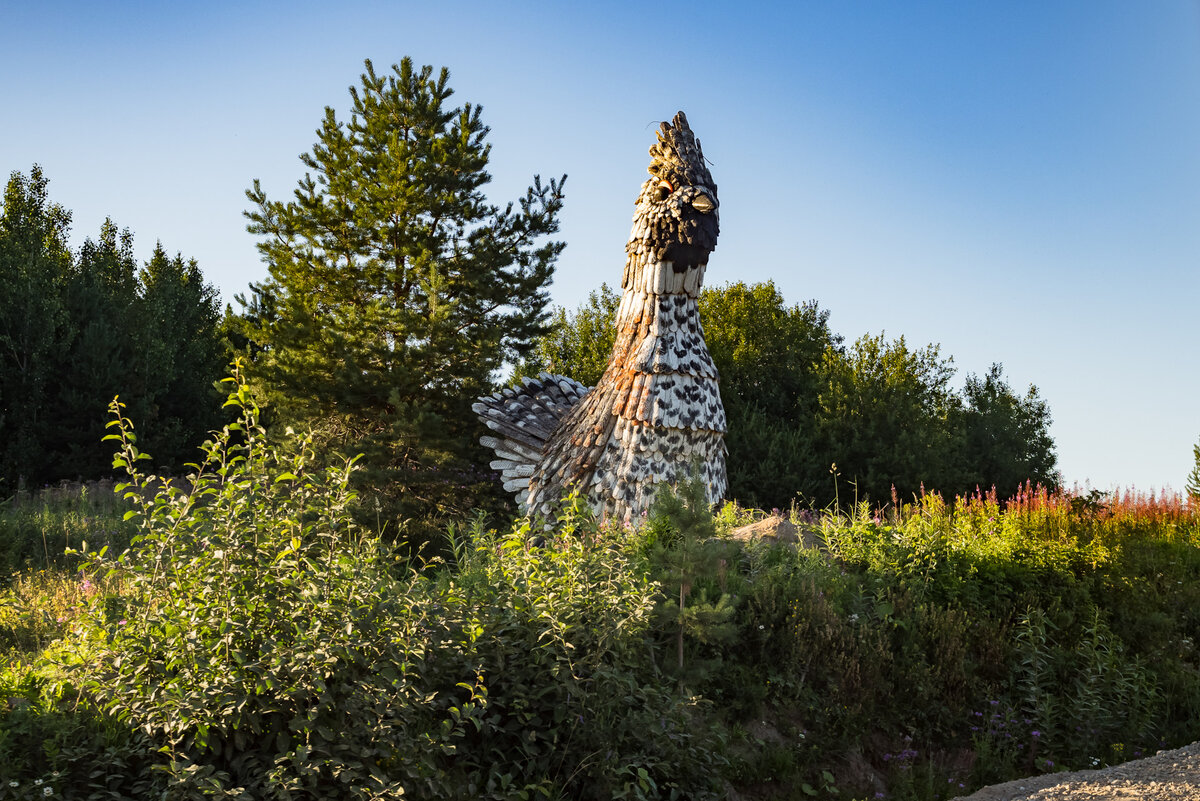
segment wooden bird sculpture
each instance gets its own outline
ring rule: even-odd
[[[480,439],[498,455],[491,467],[500,470],[507,490],[515,492],[522,511],[549,516],[564,495],[576,489],[602,519],[641,525],[658,490],[688,478],[697,464],[712,504],[722,498],[726,488],[724,432],[727,424],[718,389],[718,374],[704,342],[697,304],[708,259],[719,232],[717,189],[683,111],[670,123],[662,122],[651,152],[650,177],[641,187],[627,247],[614,348],[599,383],[589,390],[568,377],[546,374],[479,400],[472,408],[495,434]]]

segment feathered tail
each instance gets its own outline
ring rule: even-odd
[[[481,398],[471,407],[484,423],[499,436],[481,436],[480,443],[493,450],[498,458],[490,463],[491,468],[501,471],[505,490],[516,494],[520,509],[524,512],[527,507],[529,483],[543,457],[545,444],[561,420],[590,390],[571,378],[542,372],[536,379],[525,377],[521,386],[507,388],[492,395]]]

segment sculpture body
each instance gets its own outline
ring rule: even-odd
[[[473,408],[498,436],[480,440],[498,453],[492,467],[502,470],[506,488],[517,493],[522,510],[545,513],[574,487],[603,518],[641,524],[659,488],[686,478],[698,463],[711,503],[720,500],[726,488],[724,433],[727,425],[718,389],[718,374],[705,345],[697,305],[706,266],[718,236],[717,194],[699,145],[681,111],[671,123],[663,123],[651,150],[650,178],[643,184],[637,202],[622,280],[623,293],[616,317],[617,337],[604,374],[590,391],[566,377],[544,374],[520,387],[481,399]]]

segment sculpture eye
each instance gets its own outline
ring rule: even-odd
[[[669,197],[674,190],[673,186],[667,180],[661,180],[655,188],[653,192],[653,197],[656,202],[663,202]]]

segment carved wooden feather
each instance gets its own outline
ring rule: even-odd
[[[651,151],[650,178],[643,184],[637,202],[622,280],[623,293],[616,317],[617,335],[607,367],[596,387],[589,390],[568,378],[547,374],[479,400],[472,408],[499,436],[481,438],[499,457],[491,465],[502,472],[506,489],[515,492],[522,509],[546,515],[569,490],[576,487],[602,517],[636,525],[642,523],[658,489],[686,478],[698,462],[712,503],[722,499],[726,486],[724,433],[726,420],[718,388],[718,374],[705,345],[697,304],[709,255],[715,247],[719,230],[717,190],[685,115],[679,111],[671,123],[662,123]]]

